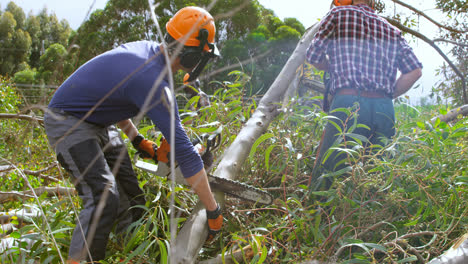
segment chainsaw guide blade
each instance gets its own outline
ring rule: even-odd
[[[271,194],[267,192],[246,184],[239,182],[223,178],[208,174],[208,180],[212,189],[216,191],[220,191],[229,195],[245,200],[265,205],[269,205],[273,203],[273,198]],[[170,173],[170,169],[166,163],[161,162],[157,165],[146,162],[139,160],[135,161],[135,166],[145,171],[156,175],[161,177],[165,177],[171,180]],[[179,184],[188,185],[181,173],[180,168],[176,165],[175,182]]]

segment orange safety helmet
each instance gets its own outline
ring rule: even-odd
[[[333,2],[335,6],[340,6],[353,5],[354,3],[354,1],[352,0],[334,0]],[[370,8],[375,9],[376,2],[375,1],[375,0],[371,1],[368,2],[368,4],[372,7]]]
[[[353,0],[334,0],[334,4],[335,6],[339,6],[352,5],[353,4]]]
[[[204,44],[203,51],[210,52],[214,43],[216,30],[213,17],[205,10],[199,7],[189,6],[181,9],[167,22],[166,29],[169,35],[174,39],[186,46],[199,47],[202,41],[207,41],[205,46]],[[201,36],[206,35],[203,29],[207,30],[208,36]],[[206,40],[200,39],[206,37]],[[189,37],[185,35],[190,34]],[[201,34],[202,31],[205,34]]]

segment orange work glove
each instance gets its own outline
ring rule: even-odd
[[[218,203],[216,210],[212,211],[206,210],[208,221],[208,223],[209,231],[207,240],[209,241],[213,240],[216,235],[221,231],[221,229],[223,222],[223,217],[221,213],[221,209]]]
[[[156,150],[157,152],[157,145],[153,142],[149,140],[147,140],[140,134],[139,134],[133,139],[132,144],[137,151],[140,152],[142,157],[146,159],[151,159],[151,158],[157,161]]]
[[[166,139],[164,137],[161,142],[159,149],[158,147],[156,153],[158,161],[161,161],[168,164],[169,160],[170,146]]]

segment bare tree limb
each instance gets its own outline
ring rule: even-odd
[[[467,92],[466,91],[466,84],[467,80],[463,74],[458,68],[445,54],[435,43],[424,35],[420,33],[401,24],[401,23],[394,19],[390,18],[385,18],[393,25],[403,31],[411,34],[414,36],[419,38],[427,43],[437,51],[444,59],[450,66],[457,75],[461,78],[462,82],[462,84],[463,100],[465,104],[468,104]]]
[[[39,196],[46,192],[48,192],[47,193],[49,197],[58,195],[62,195],[75,194],[75,188],[56,186],[58,187],[39,187],[34,189],[34,193],[35,192],[37,196]],[[0,192],[0,203],[6,202],[7,201],[34,198],[34,196],[31,190],[27,190],[29,191],[19,192],[15,191],[9,192]]]
[[[30,175],[45,179],[46,180],[55,182],[59,182],[59,178],[58,180],[57,178],[45,175],[42,174],[45,172],[46,172],[55,167],[59,164],[57,163],[52,163],[47,167],[43,169],[36,171],[26,169],[22,170],[23,173],[27,175]],[[1,177],[4,172],[12,171],[11,170],[17,169],[16,167],[8,165],[4,166],[0,166],[0,175]]]
[[[43,124],[43,120],[42,118],[26,115],[18,114],[0,113],[0,118],[7,119],[19,119],[31,121],[38,122],[41,124]]]
[[[467,30],[463,31],[446,26],[439,23],[423,12],[410,5],[405,3],[398,0],[391,0],[394,2],[411,10],[417,14],[422,16],[427,19],[434,24],[439,27],[453,32],[460,33],[464,33],[468,32]]]
[[[57,167],[58,163],[56,162],[54,162],[47,167],[43,169],[37,171],[27,170],[26,169],[22,171],[26,174],[36,176],[50,181],[57,182],[60,180],[51,176],[43,175],[43,173],[48,171],[53,168]]]
[[[15,169],[15,167],[10,165],[2,165],[4,166],[0,166],[0,173],[6,172],[11,170]]]
[[[452,121],[458,117],[460,115],[464,116],[468,116],[468,104],[466,105],[464,105],[455,109],[450,110],[446,115],[442,115],[432,118],[431,121],[433,124],[438,118],[443,122],[448,122]]]
[[[466,44],[450,40],[448,40],[441,38],[436,38],[438,39],[434,39],[433,42],[445,42],[453,44],[459,46],[464,47],[468,47],[468,44]]]

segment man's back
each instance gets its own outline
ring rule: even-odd
[[[165,66],[165,61],[159,50],[159,45],[153,42],[145,41],[138,41],[124,44],[112,50],[106,52],[90,60],[73,73],[59,88],[50,102],[49,107],[61,109],[80,118],[84,116],[90,109],[95,108],[94,112],[85,120],[102,125],[109,125],[134,116],[140,111],[139,106],[143,104],[144,98]]]
[[[332,95],[339,89],[353,87],[357,87],[361,90],[372,91],[379,91],[389,95],[393,94],[397,71],[407,72],[413,69],[418,62],[412,53],[411,49],[402,37],[401,32],[379,16],[366,4],[353,5],[337,7],[330,11],[321,24],[321,29],[315,38],[308,52],[309,61],[319,61],[325,51],[329,56],[329,71],[332,78],[331,91]]]

